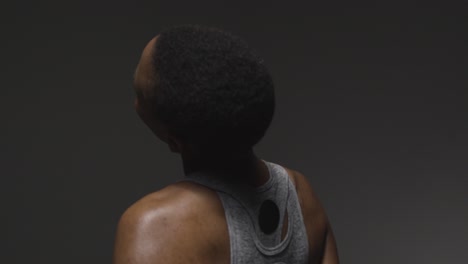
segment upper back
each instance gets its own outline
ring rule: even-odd
[[[241,263],[307,263],[309,250],[307,236],[298,197],[295,188],[286,171],[282,166],[269,162],[264,161],[268,169],[268,181],[256,188],[246,184],[228,183],[220,177],[212,176],[202,173],[195,173],[188,175],[186,179],[209,188],[217,192],[224,208],[230,243],[230,260],[232,264]]]
[[[238,214],[240,210],[232,210],[235,205],[226,193],[220,195],[218,191],[199,183],[183,181],[169,186],[140,200],[127,211],[122,218],[138,219],[134,225],[136,229],[152,230],[144,235],[146,241],[152,241],[147,245],[152,245],[154,257],[160,260],[164,259],[164,263],[230,263],[233,258],[233,230],[239,232],[242,228],[232,226],[234,214]],[[294,242],[296,246],[302,244],[300,234],[305,232],[308,257],[308,263],[318,263],[322,257],[327,225],[327,219],[324,211],[318,199],[304,176],[298,172],[281,166],[288,175],[294,191],[293,195],[297,198],[299,213],[304,229],[298,228],[296,234],[298,241]],[[283,227],[297,225],[297,216],[281,221]],[[281,233],[280,242],[284,242],[288,236]],[[241,246],[236,249],[247,250],[248,245]],[[141,240],[138,235],[133,237],[133,241]],[[255,229],[243,228],[249,232]],[[245,236],[245,232],[237,235]]]

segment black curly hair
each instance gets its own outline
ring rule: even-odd
[[[151,98],[144,98],[151,106],[153,114],[157,120],[163,123],[178,137],[196,146],[200,149],[230,149],[249,150],[262,139],[272,120],[275,107],[274,88],[271,76],[264,63],[248,46],[245,42],[238,37],[219,29],[195,25],[182,25],[168,28],[161,32],[155,44],[152,60],[155,72],[153,92]]]

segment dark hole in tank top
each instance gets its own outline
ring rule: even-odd
[[[273,201],[269,200],[265,200],[262,204],[259,211],[259,216],[258,218],[261,231],[266,234],[270,234],[274,232],[277,228],[279,224],[280,216],[279,209],[278,207]]]

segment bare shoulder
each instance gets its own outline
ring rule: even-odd
[[[224,244],[227,228],[225,223],[222,205],[216,197],[216,193],[208,189],[189,182],[181,182],[170,185],[159,191],[147,195],[128,208],[122,215],[118,225],[115,242],[114,255],[114,264],[133,263],[214,263],[224,256],[225,250]]]
[[[286,170],[295,185],[301,207],[309,242],[310,263],[323,263],[324,257],[326,254],[327,240],[327,236],[332,233],[328,217],[324,208],[318,196],[306,176],[300,172],[283,166]]]

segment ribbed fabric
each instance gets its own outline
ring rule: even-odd
[[[268,167],[270,176],[268,181],[263,185],[257,188],[246,185],[228,183],[223,180],[222,176],[210,175],[198,172],[187,175],[183,180],[194,182],[215,190],[222,201],[229,231],[231,259],[231,264],[244,264],[248,263],[259,264],[267,263],[280,264],[299,264],[308,262],[308,243],[306,231],[296,190],[285,169],[277,164],[262,160]],[[273,201],[279,207],[279,225],[271,234],[266,234],[261,231],[259,224],[259,211],[262,203],[267,200]],[[286,211],[288,215],[288,227],[285,239],[280,240]]]

